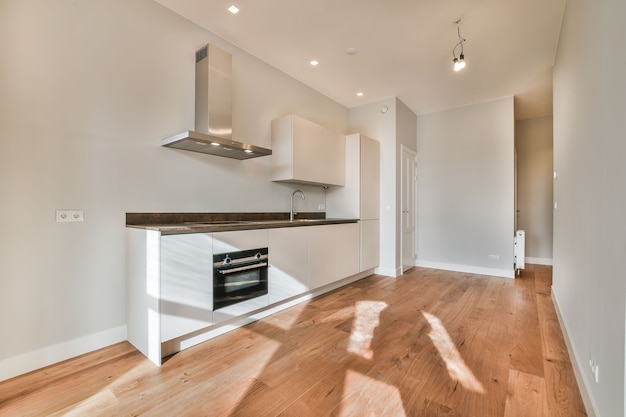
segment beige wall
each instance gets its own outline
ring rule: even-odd
[[[552,265],[553,203],[553,168],[552,117],[544,117],[515,121],[515,138],[517,161],[517,189],[518,229],[525,230],[526,238],[526,262]]]
[[[422,266],[485,274],[513,277],[514,199],[514,120],[513,97],[501,99],[433,113],[418,115],[417,122],[417,264]]]
[[[125,339],[125,213],[135,211],[289,211],[289,195],[295,187],[270,182],[270,157],[240,161],[160,147],[160,139],[194,127],[194,52],[209,41],[233,54],[233,105],[234,139],[243,138],[257,146],[270,147],[270,119],[292,112],[344,133],[347,129],[347,109],[150,0],[77,1],[73,0],[4,0],[0,2],[0,215],[3,221],[0,249],[0,379]],[[84,209],[84,223],[55,223],[55,209]],[[322,187],[302,187],[307,196],[303,209],[314,211],[326,199]]]
[[[624,416],[625,371],[626,285],[624,266],[626,251],[626,141],[623,136],[626,131],[626,79],[624,75],[626,56],[622,52],[626,29],[623,21],[626,14],[626,3],[622,0],[567,0],[554,70],[554,168],[559,175],[554,185],[554,199],[558,206],[554,212],[553,295],[562,318],[566,335],[573,349],[572,361],[580,377],[579,384],[587,401],[589,415],[601,417]],[[599,367],[599,382],[595,381],[589,366],[590,356]]]

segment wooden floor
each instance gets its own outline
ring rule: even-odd
[[[556,416],[577,417],[586,415],[550,295],[551,267],[530,265],[516,280],[416,268],[398,278],[372,276],[172,356],[160,369],[156,367],[125,342],[0,383],[0,416],[388,416],[527,417]]]

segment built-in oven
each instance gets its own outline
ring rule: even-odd
[[[268,248],[260,248],[219,254],[213,254],[213,310],[215,310],[247,300],[268,294]]]

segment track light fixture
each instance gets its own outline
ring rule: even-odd
[[[454,47],[452,52],[453,54],[453,65],[454,71],[458,72],[459,71],[464,68],[466,64],[464,58],[464,51],[463,44],[467,39],[462,38],[460,34],[460,28],[459,24],[462,19],[458,19],[453,22],[457,25],[457,33],[459,41]],[[460,54],[457,59],[456,52],[460,46]]]

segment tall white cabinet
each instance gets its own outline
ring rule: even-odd
[[[328,189],[326,194],[327,218],[360,218],[360,242],[359,246],[360,256],[360,271],[372,269],[379,265],[380,215],[379,203],[380,199],[380,145],[378,141],[358,133],[346,136],[346,167],[345,186]]]

